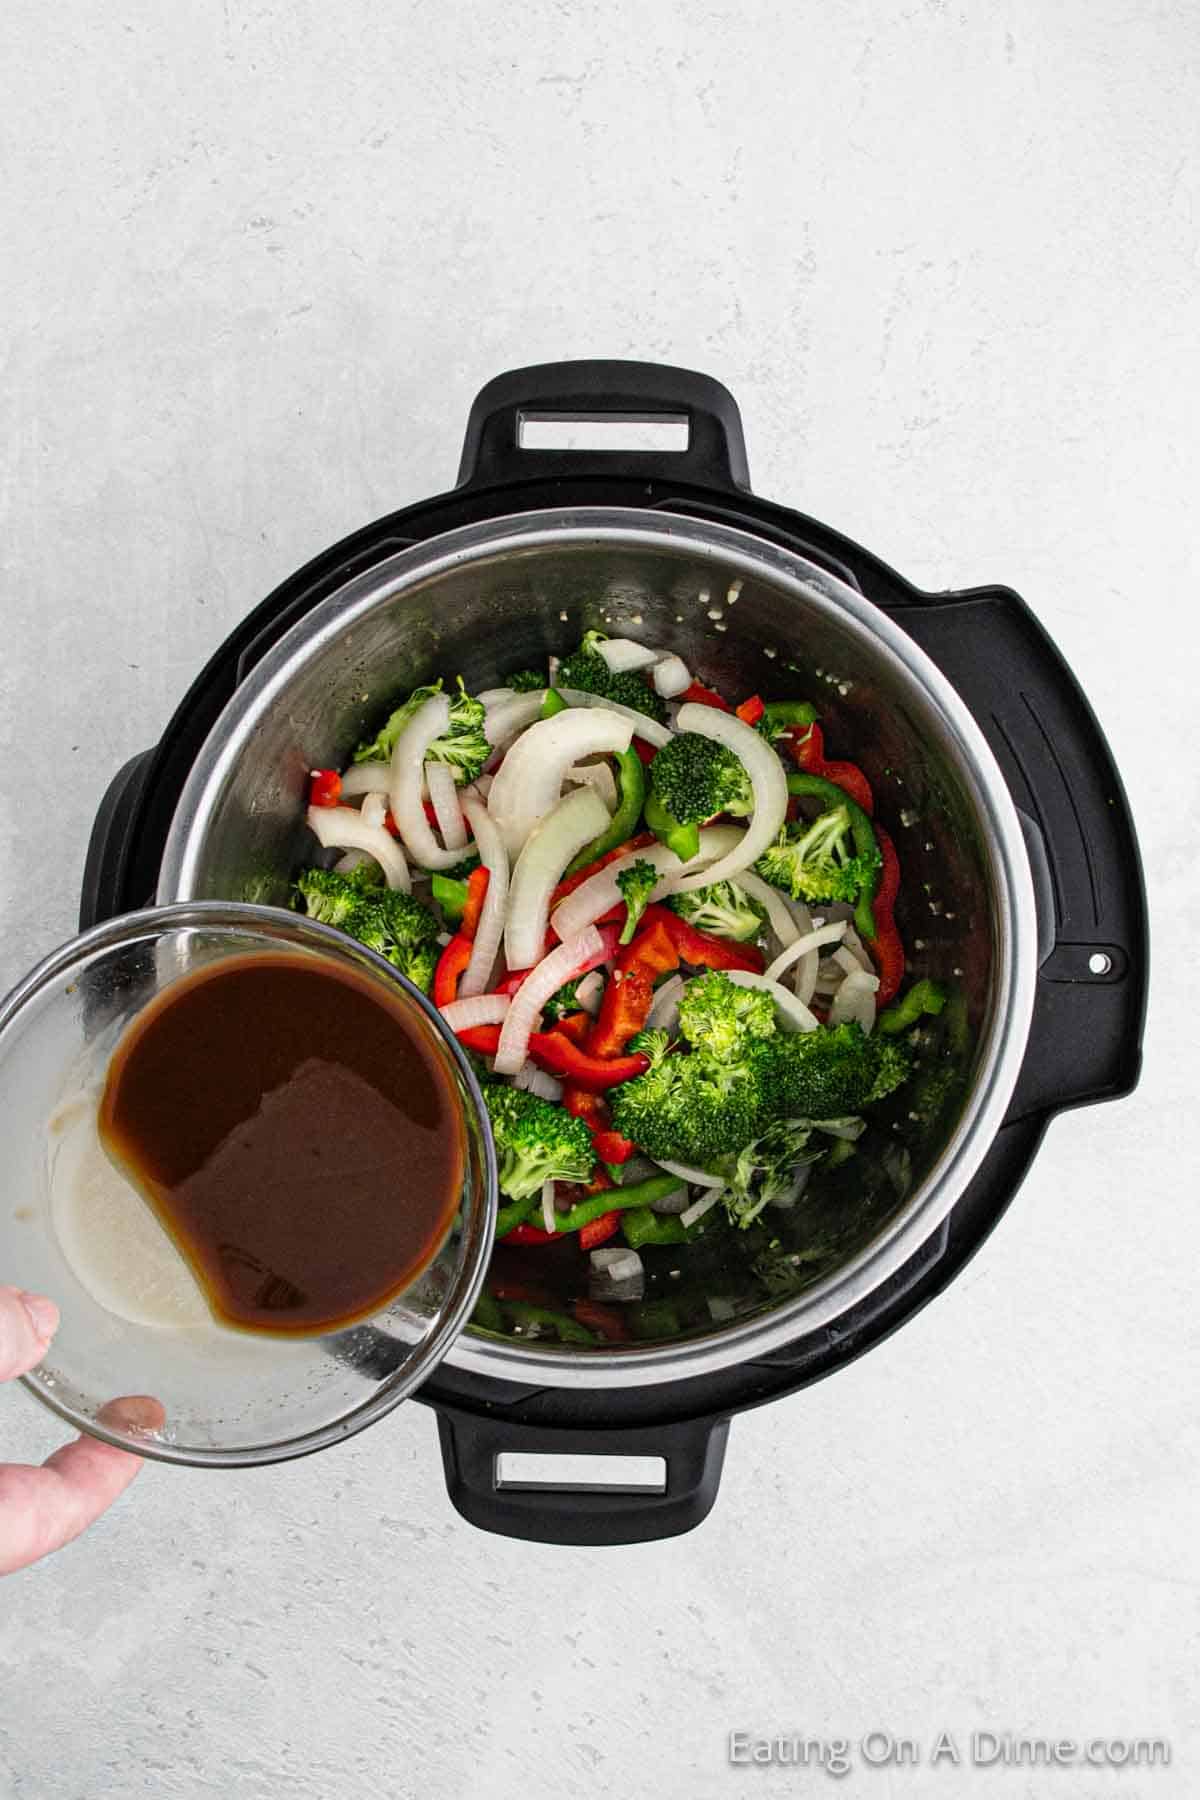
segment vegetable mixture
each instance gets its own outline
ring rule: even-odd
[[[854,1165],[863,1135],[902,1088],[906,1119],[926,1122],[953,1097],[954,1077],[929,1049],[962,1032],[961,1001],[927,978],[902,991],[906,959],[893,914],[901,872],[861,768],[828,759],[816,709],[802,698],[732,700],[698,683],[677,654],[589,630],[574,655],[475,695],[439,681],[408,694],[344,769],[312,772],[307,821],[322,848],[340,859],[299,876],[299,904],[381,954],[429,995],[475,1061],[496,1145],[502,1195],[491,1275],[473,1322],[482,1329],[573,1344],[668,1337],[800,1290],[838,1251],[848,1200],[902,1190],[903,1135],[885,1138],[881,1155]]]

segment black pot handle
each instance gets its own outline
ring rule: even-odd
[[[1018,596],[1007,589],[984,589],[930,598],[896,609],[894,617],[933,657],[967,702],[992,747],[1021,814],[1039,899],[1039,976],[1028,1047],[1008,1117],[1012,1121],[1127,1094],[1139,1076],[1149,963],[1145,893],[1133,819],[1108,743],[1073,674],[1044,629]]]
[[[715,1501],[723,1463],[729,1420],[719,1417],[621,1429],[544,1429],[500,1415],[484,1415],[438,1402],[437,1406],[440,1443],[449,1498],[460,1515],[480,1529],[522,1540],[556,1544],[598,1546],[654,1541],[686,1532],[704,1521]],[[638,1469],[604,1467],[605,1458],[638,1459]]]
[[[749,488],[749,474],[740,412],[731,393],[715,379],[691,370],[634,361],[583,360],[544,364],[507,372],[491,380],[476,396],[469,415],[459,473],[459,487],[485,487],[537,477],[554,477],[615,468],[624,476],[639,475],[736,491]],[[526,443],[542,427],[551,429],[596,423],[629,425],[628,440],[585,449]],[[636,426],[654,425],[681,438],[679,448],[638,448]]]

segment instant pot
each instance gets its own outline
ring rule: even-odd
[[[730,1415],[812,1383],[881,1341],[951,1281],[1009,1204],[1055,1111],[1124,1095],[1137,1081],[1148,972],[1145,902],[1132,820],[1108,746],[1070,670],[1019,596],[1004,587],[926,594],[829,527],[751,494],[739,409],[721,384],[689,371],[638,363],[577,362],[514,371],[487,384],[471,407],[457,488],[371,524],[309,563],[255,608],[199,675],[156,747],[127,762],[105,794],[89,845],[81,912],[84,926],[151,902],[217,898],[287,905],[292,878],[314,855],[302,818],[308,770],[341,762],[395,694],[442,672],[487,687],[513,669],[570,651],[590,625],[677,649],[698,678],[731,693],[814,699],[833,754],[850,755],[866,770],[903,867],[901,922],[911,973],[953,980],[963,998],[961,1101],[922,1132],[895,1118],[907,1149],[893,1195],[809,1286],[677,1339],[588,1350],[466,1333],[415,1397],[435,1408],[450,1499],[471,1523],[513,1536],[552,1542],[615,1543],[670,1536],[702,1521],[717,1493]],[[573,425],[618,448],[551,447]],[[650,427],[677,447],[637,447]],[[382,1368],[393,1351],[381,1335],[374,1352]]]

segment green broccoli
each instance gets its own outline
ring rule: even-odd
[[[564,985],[547,1000],[542,1009],[543,1017],[546,1021],[554,1021],[580,1009],[577,993],[580,978],[577,977]]]
[[[328,925],[344,929],[346,920],[359,911],[365,895],[378,887],[378,868],[372,863],[364,863],[350,872],[343,873],[323,868],[313,868],[302,873],[297,883],[309,917]]]
[[[715,936],[738,942],[750,942],[759,936],[767,917],[765,908],[735,881],[723,881],[705,888],[672,896],[666,903],[694,928]]]
[[[608,1091],[615,1128],[649,1154],[708,1167],[719,1156],[737,1151],[753,1138],[764,1115],[765,1085],[757,1052],[725,1062],[705,1053],[666,1055],[662,1044],[665,1034],[641,1033],[630,1046],[651,1055],[651,1067],[643,1074]]]
[[[707,971],[686,984],[679,1002],[679,1029],[692,1048],[722,1058],[741,1053],[748,1039],[768,1039],[777,1031],[775,1003],[770,993],[762,989],[734,984],[727,975],[718,971]]]
[[[431,911],[410,895],[370,883],[359,869],[345,875],[330,870],[316,869],[303,872],[297,884],[309,916],[337,927],[383,957],[425,993],[429,991],[439,954],[439,923]]]
[[[658,753],[650,766],[651,791],[663,812],[681,825],[702,822],[721,812],[741,817],[753,811],[753,789],[741,761],[723,745],[697,732],[678,732]]]
[[[586,632],[579,648],[560,665],[556,679],[556,686],[591,693],[638,711],[661,723],[665,723],[666,711],[664,702],[646,683],[640,673],[613,674],[596,650],[596,645],[605,640],[606,634],[594,630]]]
[[[517,693],[541,691],[549,686],[548,677],[544,671],[530,668],[519,670],[506,678],[505,685]]]
[[[865,1034],[857,1023],[852,1022],[808,1032],[777,1033],[764,1052],[769,1066],[765,1074],[771,1112],[778,1117],[829,1120],[857,1114],[901,1085],[912,1071],[913,1055],[905,1040]]]
[[[808,1148],[813,1126],[806,1120],[776,1120],[760,1136],[742,1148],[729,1171],[729,1182],[721,1198],[731,1221],[743,1229],[748,1228],[766,1206],[792,1198],[796,1185],[796,1171],[800,1166],[818,1160],[825,1147]]]
[[[793,899],[814,902],[856,902],[861,892],[873,883],[882,861],[877,847],[861,853],[853,848],[853,824],[850,809],[842,804],[825,809],[813,821],[799,821],[785,825],[776,840],[755,863],[755,870],[766,881],[788,893]]]
[[[515,1201],[531,1197],[550,1179],[576,1183],[589,1181],[595,1160],[591,1137],[586,1125],[558,1105],[546,1101],[528,1091],[495,1081],[484,1082],[483,1093],[495,1142],[501,1191]]]
[[[449,723],[445,735],[435,740],[426,750],[426,759],[447,764],[453,770],[456,783],[460,785],[475,780],[491,752],[484,730],[485,710],[481,702],[468,695],[460,675],[458,679],[458,694],[451,699]],[[354,763],[389,760],[400,733],[421,706],[443,690],[440,678],[434,685],[417,688],[392,714],[374,738],[359,744],[354,753]]]
[[[660,872],[652,862],[639,857],[634,863],[620,870],[614,878],[626,905],[626,916],[619,941],[623,946],[631,942],[654,888],[661,878]]]

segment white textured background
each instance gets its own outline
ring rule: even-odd
[[[1026,594],[1078,670],[1126,771],[1154,892],[1159,995],[1137,1098],[1058,1122],[1018,1202],[964,1279],[882,1351],[812,1391],[735,1422],[719,1509],[691,1539],[611,1554],[520,1546],[471,1532],[449,1510],[429,1414],[416,1406],[328,1457],[241,1477],[154,1469],[88,1538],[0,1591],[0,1794],[26,1800],[154,1796],[679,1797],[742,1795],[1177,1797],[1200,1793],[1196,1391],[1197,654],[1198,151],[1200,24],[1185,0],[1065,0],[498,4],[8,0],[0,20],[0,511],[0,985],[72,928],[87,828],[109,774],[155,737],[198,666],[249,606],[316,550],[374,516],[450,483],[472,392],[502,367],[567,354],[659,357],[720,375],[742,402],[756,487],[838,525],[927,586],[1004,579]],[[727,1729],[932,1733],[941,1726],[1061,1735],[1165,1733],[1176,1761],[1165,1773],[862,1771],[845,1779],[726,1768]],[[0,1451],[41,1457],[58,1433],[21,1392],[0,1396]]]

